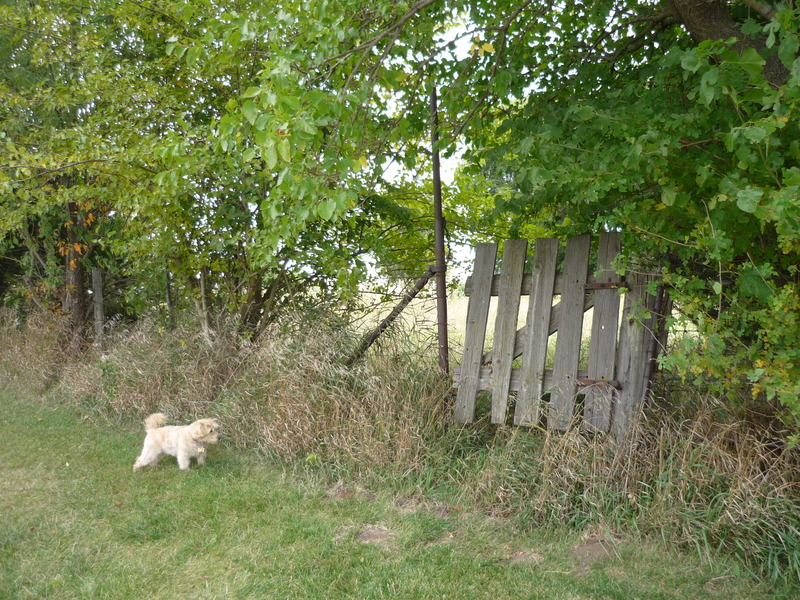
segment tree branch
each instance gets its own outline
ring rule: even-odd
[[[763,4],[757,0],[742,0],[742,2],[766,20],[770,21],[775,18],[776,14],[775,10],[771,6]]]
[[[396,21],[389,27],[365,42],[354,48],[349,49],[337,55],[327,59],[319,66],[339,60],[345,57],[361,51],[369,52],[378,42],[391,35],[397,30],[402,28],[406,22],[424,9],[438,0],[421,0],[411,7]]]
[[[695,0],[667,0],[679,17],[682,24],[696,42],[724,40],[734,37],[737,41],[733,48],[741,51],[747,48],[752,48],[762,54],[766,46],[764,36],[754,40],[743,34],[739,25],[731,16],[727,5],[720,0],[714,0],[699,2]],[[769,84],[776,88],[787,83],[789,72],[783,64],[778,56],[766,54],[763,73]],[[757,0],[744,0],[747,5],[753,7],[757,5],[764,7]]]

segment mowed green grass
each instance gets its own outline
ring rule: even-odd
[[[778,598],[784,596],[736,575],[729,564],[702,565],[695,557],[634,540],[616,540],[599,529],[591,540],[578,533],[516,532],[512,522],[474,513],[465,508],[434,503],[411,491],[401,498],[381,490],[364,491],[346,481],[335,493],[311,474],[287,474],[285,469],[221,444],[210,451],[207,466],[180,472],[173,458],[134,474],[130,471],[143,439],[142,425],[84,418],[70,408],[50,407],[37,397],[0,391],[0,478],[0,599],[17,599],[340,598],[559,599]]]

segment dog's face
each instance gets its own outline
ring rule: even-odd
[[[219,426],[215,420],[211,419],[201,419],[189,425],[191,437],[197,442],[205,444],[212,444],[217,442],[219,438],[219,434],[218,430]]]

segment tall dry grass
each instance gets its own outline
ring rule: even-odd
[[[343,362],[358,338],[347,326],[313,315],[283,320],[252,346],[242,346],[230,327],[221,327],[210,341],[190,325],[170,332],[146,319],[113,334],[104,353],[92,348],[79,357],[62,354],[57,323],[37,315],[24,320],[8,312],[0,312],[0,383],[15,382],[69,400],[84,410],[130,421],[160,410],[179,423],[204,415],[220,418],[229,444],[340,475],[345,473],[435,495],[449,501],[517,518],[526,527],[566,526],[582,528],[595,524],[662,537],[666,542],[691,547],[710,560],[719,552],[736,555],[745,567],[765,578],[800,582],[800,456],[778,438],[725,410],[712,396],[694,396],[680,415],[654,410],[640,420],[631,445],[617,448],[602,436],[589,437],[576,429],[563,434],[490,425],[486,406],[479,421],[466,427],[453,424],[447,404],[449,383],[439,376],[430,340],[398,327],[369,352],[367,360],[349,369]]]
[[[385,335],[364,361],[348,369],[344,364],[358,337],[346,328],[305,316],[283,319],[255,345],[241,345],[233,327],[220,327],[210,340],[190,325],[170,332],[149,319],[117,333],[103,353],[95,349],[63,366],[57,392],[85,408],[111,416],[141,418],[155,411],[167,413],[175,423],[205,416],[217,417],[224,425],[224,434],[230,443],[284,459],[346,465],[400,465],[411,469],[442,426],[442,399],[450,383],[437,374],[435,357],[420,358],[431,351],[429,343],[415,336],[412,341],[399,331]]]
[[[719,553],[734,554],[748,570],[766,579],[800,582],[800,454],[742,421],[719,421],[716,402],[708,397],[689,419],[677,420],[668,414],[654,414],[640,422],[632,444],[617,448],[604,437],[588,437],[575,429],[563,434],[537,430],[495,429],[484,421],[483,432],[460,433],[461,454],[455,464],[452,455],[438,457],[438,467],[454,476],[467,501],[515,516],[533,528],[562,523],[580,529],[598,523],[617,530],[634,530],[694,550],[711,561]],[[429,460],[426,466],[433,469],[437,460]]]
[[[65,366],[75,357],[70,357],[66,349],[68,340],[64,322],[58,315],[38,312],[26,316],[15,309],[0,309],[0,381],[7,386],[23,386],[41,394],[60,381]]]

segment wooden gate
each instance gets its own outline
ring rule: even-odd
[[[544,416],[549,429],[563,431],[578,422],[589,432],[611,432],[618,440],[625,436],[632,415],[646,394],[653,352],[656,297],[646,291],[654,276],[629,273],[623,278],[611,267],[620,249],[619,233],[601,233],[597,247],[595,269],[589,269],[592,240],[587,234],[567,241],[562,273],[557,275],[558,239],[537,239],[534,244],[531,273],[525,273],[528,245],[526,240],[506,240],[500,274],[495,274],[497,243],[478,244],[473,275],[467,282],[468,308],[462,368],[454,370],[454,383],[458,389],[455,412],[457,422],[474,421],[477,394],[483,390],[491,392],[491,422],[505,423],[511,394],[515,391],[514,424],[538,426]],[[580,370],[584,314],[593,308],[587,370]],[[483,353],[492,295],[498,299],[492,350]],[[522,295],[530,296],[525,327],[516,330]],[[548,368],[547,354],[549,337],[556,334],[553,368]],[[515,368],[514,361],[521,356],[521,364]]]

